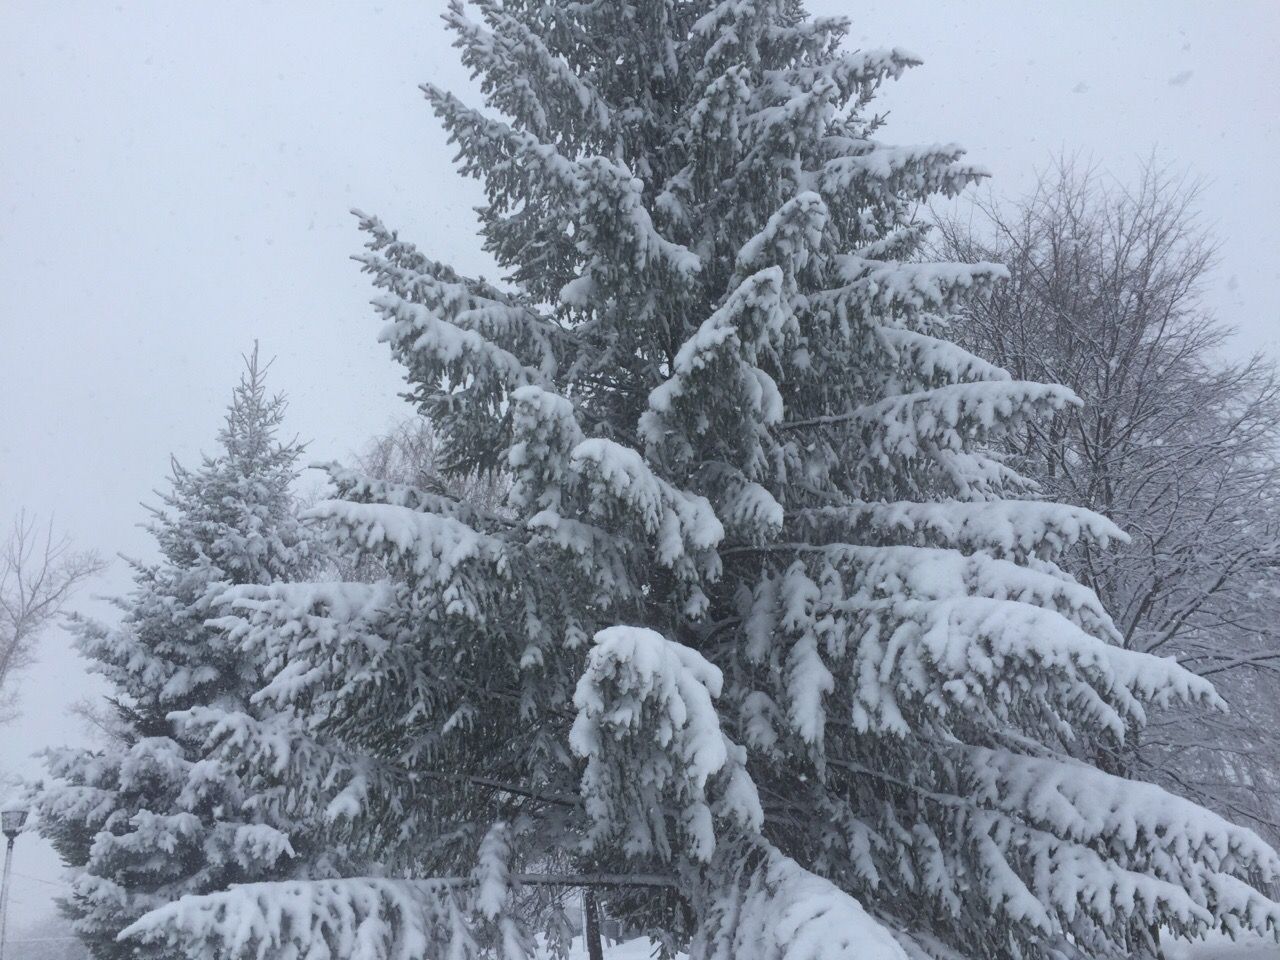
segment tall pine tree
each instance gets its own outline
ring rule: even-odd
[[[1103,546],[1125,534],[1091,511],[1042,502],[988,443],[1011,424],[1079,402],[1066,388],[1020,381],[946,340],[948,312],[1005,273],[999,265],[923,262],[917,204],[982,176],[955,146],[888,147],[868,106],[877,87],[917,62],[903,51],[844,51],[845,20],[809,18],[797,0],[478,0],[452,3],[446,17],[490,105],[485,113],[432,86],[425,93],[488,196],[479,216],[485,245],[507,274],[503,287],[461,276],[364,216],[382,329],[454,471],[510,470],[510,513],[493,514],[440,494],[334,472],[339,496],[313,510],[339,542],[387,571],[376,583],[281,585],[240,590],[228,631],[247,647],[265,646],[277,672],[263,694],[306,717],[314,763],[293,766],[297,789],[384,860],[383,876],[248,886],[160,909],[127,932],[142,942],[220,948],[229,956],[523,957],[564,889],[589,888],[619,917],[701,960],[1140,957],[1154,954],[1159,931],[1274,930],[1280,908],[1258,891],[1280,871],[1278,856],[1254,835],[1172,795],[1086,764],[1093,742],[1119,743],[1168,700],[1220,704],[1211,686],[1169,661],[1124,650],[1100,602],[1053,561],[1082,539]]]
[[[230,883],[292,876],[309,838],[271,808],[283,785],[266,772],[218,762],[215,751],[242,738],[255,713],[249,698],[263,683],[258,659],[239,650],[206,621],[220,612],[219,598],[230,586],[296,579],[311,567],[308,539],[297,517],[293,490],[301,446],[278,438],[285,411],[284,397],[269,395],[255,346],[218,436],[217,452],[192,470],[174,462],[170,486],[148,525],[161,553],[158,563],[134,562],[133,594],[117,602],[124,614],[118,627],[78,620],[79,648],[111,685],[108,745],[98,750],[62,750],[47,757],[51,778],[37,795],[40,828],[74,870],[73,893],[64,905],[96,958],[135,956],[136,945],[116,943],[116,935],[145,912],[187,894],[225,889]]]

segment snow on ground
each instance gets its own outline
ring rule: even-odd
[[[1235,942],[1224,936],[1218,936],[1205,941],[1190,943],[1183,941],[1176,941],[1166,946],[1167,960],[1280,960],[1280,946],[1273,942],[1252,939]]]
[[[1209,941],[1193,943],[1180,941],[1169,944],[1166,948],[1167,960],[1280,960],[1280,945],[1260,940],[1233,942],[1224,936]],[[653,944],[645,938],[638,938],[611,946],[605,946],[603,953],[606,960],[651,960]],[[586,960],[587,954],[580,938],[575,940],[568,960]]]
[[[642,937],[610,945],[606,942],[603,950],[604,960],[650,960],[654,953],[655,945],[647,938]],[[587,953],[581,937],[574,939],[566,960],[587,960]],[[684,960],[685,954],[679,954],[679,960]]]
[[[646,938],[638,938],[605,948],[604,953],[606,960],[650,960],[654,949],[652,942]],[[586,957],[585,950],[582,955]],[[578,946],[577,941],[574,946]]]

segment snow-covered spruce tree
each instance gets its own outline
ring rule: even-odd
[[[138,945],[117,943],[117,934],[145,912],[186,894],[225,889],[230,883],[292,876],[310,849],[310,837],[279,813],[281,783],[232,763],[219,762],[218,751],[253,731],[249,697],[263,682],[256,658],[224,641],[224,633],[207,625],[221,594],[234,584],[262,584],[303,575],[310,563],[307,537],[297,518],[292,491],[301,446],[278,438],[285,410],[284,397],[269,395],[255,346],[218,436],[217,453],[190,470],[174,462],[170,487],[148,525],[161,552],[158,563],[133,562],[135,589],[118,603],[124,614],[118,627],[78,620],[80,649],[111,684],[112,737],[101,750],[57,750],[46,758],[50,778],[35,796],[40,828],[75,872],[73,892],[63,905],[96,958],[135,957]],[[308,871],[322,868],[308,860]]]
[[[1273,929],[1280,909],[1257,890],[1280,871],[1278,857],[1252,833],[1148,784],[1130,782],[1080,761],[1098,739],[1117,743],[1167,700],[1219,704],[1210,684],[1161,659],[1122,649],[1107,611],[1053,559],[1083,538],[1101,546],[1124,535],[1101,515],[1044,502],[987,445],[1004,428],[1077,402],[1065,388],[1018,381],[946,340],[946,315],[964,295],[1002,277],[998,265],[920,262],[915,204],[980,177],[955,146],[886,147],[868,105],[877,85],[916,62],[902,51],[844,52],[844,21],[808,18],[796,0],[484,0],[446,15],[492,109],[481,113],[433,86],[425,93],[459,147],[463,171],[483,180],[482,237],[508,277],[504,287],[460,276],[364,217],[386,338],[455,471],[509,469],[511,515],[335,470],[340,497],[313,510],[350,549],[378,558],[389,575],[376,584],[285,584],[242,591],[228,629],[246,645],[267,644],[278,671],[262,695],[305,715],[334,763],[297,772],[332,818],[380,854],[381,877],[253,885],[159,909],[126,935],[236,957],[524,957],[539,926],[537,891],[588,886],[618,915],[702,960],[1143,957],[1163,930]]]

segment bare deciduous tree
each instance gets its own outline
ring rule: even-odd
[[[95,553],[73,551],[68,538],[54,535],[52,522],[42,528],[24,512],[14,520],[0,549],[0,722],[12,721],[17,713],[17,692],[14,682],[15,675],[34,661],[39,641],[50,624],[61,615],[77,586],[103,569],[104,563]]]
[[[333,465],[332,469],[346,475],[339,485],[349,483],[354,485],[345,492],[352,497],[365,497],[381,487],[403,488],[395,497],[408,495],[415,503],[419,495],[438,496],[484,514],[503,516],[506,512],[505,504],[510,484],[509,477],[499,472],[451,471],[445,465],[438,436],[429,419],[419,415],[396,420],[385,432],[374,436],[355,454],[349,469]],[[319,549],[316,554],[319,563],[328,565],[333,573],[347,579],[370,580],[387,576],[387,571],[369,558],[364,558],[358,568],[349,567],[344,556]]]
[[[1134,775],[1154,779],[1280,838],[1280,706],[1274,693],[1280,681],[1280,393],[1274,364],[1261,356],[1229,363],[1222,354],[1231,332],[1205,308],[1200,294],[1215,251],[1196,214],[1197,186],[1148,164],[1132,190],[1108,181],[1096,172],[1063,160],[1026,200],[1008,204],[978,200],[973,218],[943,220],[940,233],[947,251],[959,259],[1003,261],[1012,273],[1009,281],[975,302],[962,332],[976,351],[1005,367],[1015,378],[1067,384],[1085,402],[1016,433],[1010,455],[1043,486],[1047,498],[1094,508],[1115,520],[1132,538],[1128,545],[1105,552],[1083,549],[1071,557],[1072,572],[1101,595],[1127,647],[1171,657],[1213,680],[1233,709],[1229,715],[1187,717],[1176,712],[1154,719],[1136,750],[1114,761]]]
[[[413,416],[396,422],[387,432],[372,439],[356,458],[356,469],[371,478],[402,484],[435,493],[443,494],[481,509],[496,512],[501,510],[508,491],[508,479],[500,474],[448,471],[443,462],[438,437],[427,417]]]

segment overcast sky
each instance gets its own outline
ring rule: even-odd
[[[290,395],[292,428],[310,441],[312,459],[343,458],[408,408],[397,397],[399,372],[376,337],[367,284],[348,257],[360,244],[349,207],[375,212],[430,254],[468,271],[486,271],[470,212],[480,193],[452,172],[451,151],[415,87],[425,79],[472,91],[437,20],[444,0],[224,0],[214,1],[0,0],[0,523],[24,506],[104,554],[150,555],[139,502],[164,481],[170,453],[188,462],[210,447],[241,359],[256,337],[276,361],[273,384]],[[810,0],[814,13],[850,13],[857,47],[903,46],[926,61],[885,92],[878,106],[891,112],[886,141],[959,141],[993,173],[992,189],[1016,195],[1057,150],[1079,153],[1123,178],[1151,151],[1176,169],[1205,178],[1204,211],[1221,241],[1221,260],[1207,294],[1215,310],[1240,331],[1235,351],[1276,350],[1280,340],[1280,2],[1251,2],[944,0]],[[67,705],[99,691],[59,634],[24,683],[24,716],[0,734],[0,771],[33,773],[32,751],[85,738]],[[32,836],[20,840],[12,905],[20,920],[49,910],[61,876],[55,856]],[[95,592],[120,592],[128,583],[119,561]]]

